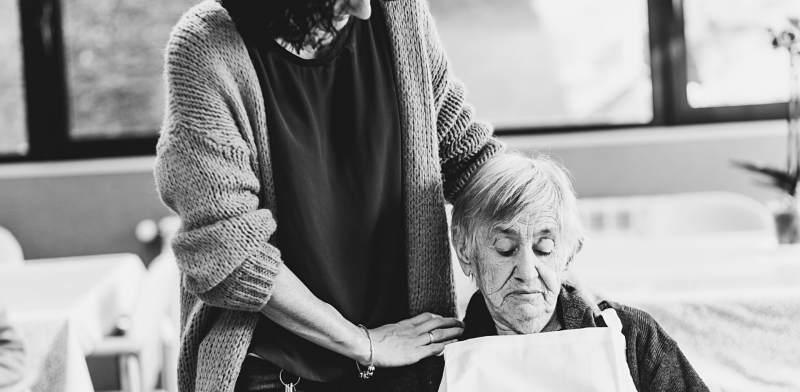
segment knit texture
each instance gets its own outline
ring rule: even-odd
[[[162,201],[182,218],[183,224],[172,245],[182,274],[181,297],[181,353],[179,363],[180,391],[232,391],[258,318],[258,312],[269,300],[275,276],[282,262],[276,238],[276,203],[263,96],[246,47],[225,9],[216,0],[206,0],[186,13],[173,30],[165,52],[165,73],[167,88],[167,109],[158,145],[155,175]],[[403,191],[410,316],[427,311],[450,317],[456,314],[444,203],[453,199],[478,166],[503,148],[488,125],[474,120],[475,110],[464,102],[465,88],[452,74],[425,0],[399,0],[382,3],[390,37],[401,120]],[[421,373],[429,372],[425,364],[436,361],[425,361],[417,367]]]
[[[638,391],[643,392],[696,391],[708,391],[707,387],[674,341],[649,314],[638,309],[612,302],[605,301],[599,304],[600,309],[612,308],[616,311],[622,324],[622,331],[626,341],[626,358],[633,381]],[[565,285],[560,292],[557,307],[565,330],[602,326],[606,326],[601,317],[594,318],[588,305],[574,288]],[[497,336],[497,330],[481,293],[477,291],[470,301],[465,318],[465,329],[462,340],[484,336]]]

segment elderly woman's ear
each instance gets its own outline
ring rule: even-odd
[[[463,272],[466,276],[472,278],[476,276],[475,265],[475,261],[470,258],[470,251],[466,240],[466,236],[462,235],[458,235],[453,239],[455,240],[453,246],[460,265]]]

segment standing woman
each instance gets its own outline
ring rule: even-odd
[[[503,148],[487,125],[474,120],[474,109],[464,102],[464,86],[453,77],[425,0],[206,0],[186,13],[174,28],[166,50],[167,111],[158,147],[155,177],[163,201],[182,218],[183,224],[172,245],[182,273],[180,391],[271,391],[294,387],[297,391],[372,390],[436,390],[441,369],[433,356],[464,331],[456,316],[444,201],[452,201],[477,167]]]

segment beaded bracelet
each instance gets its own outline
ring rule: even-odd
[[[366,370],[362,371],[360,365],[356,359],[356,365],[359,372],[359,377],[363,379],[367,379],[373,376],[375,370],[374,361],[374,356],[373,345],[369,331],[364,325],[359,324],[358,327],[362,328],[366,333],[369,341],[370,347],[370,357],[369,359],[370,363]]]

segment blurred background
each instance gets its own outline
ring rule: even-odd
[[[785,169],[792,150],[787,142],[787,116],[793,78],[789,51],[772,47],[773,32],[787,29],[789,17],[800,18],[800,0],[429,0],[454,72],[466,85],[478,117],[494,124],[497,135],[513,149],[551,154],[571,172],[591,238],[579,261],[586,280],[615,300],[642,305],[669,329],[715,390],[800,390],[798,322],[783,315],[800,311],[800,253],[796,245],[778,246],[778,217],[790,198],[784,190],[759,184],[757,175],[733,166],[732,161],[757,162]],[[81,312],[101,318],[102,327],[80,339],[78,359],[89,355],[90,378],[63,375],[59,385],[92,385],[99,390],[169,388],[170,379],[146,378],[130,387],[131,359],[170,367],[170,345],[159,361],[142,360],[137,349],[97,343],[110,335],[124,336],[146,284],[176,277],[173,267],[157,267],[166,279],[147,275],[170,252],[164,245],[177,226],[158,198],[152,173],[156,141],[164,110],[162,55],[170,29],[196,0],[0,0],[0,225],[15,242],[15,255],[42,270],[25,272],[31,278],[51,273],[53,285],[68,285],[71,276],[88,287],[102,280],[115,295],[101,304],[82,302]],[[718,348],[743,339],[745,331],[762,327],[774,334],[753,338],[759,344],[775,344],[780,367],[751,378],[744,369],[768,357],[763,348],[742,355]],[[736,327],[714,339],[698,327],[680,329],[686,318],[701,319],[740,305]],[[20,277],[0,268],[0,302],[14,302],[2,295],[23,295],[11,286]],[[468,298],[472,286],[456,269],[460,299]],[[33,329],[44,311],[23,317]],[[119,292],[117,280],[131,282],[129,292]],[[771,305],[753,308],[753,297]],[[57,327],[44,335],[68,334]],[[766,327],[756,320],[780,320]],[[32,389],[45,388],[33,378]],[[63,294],[83,298],[79,291]]]
[[[789,57],[786,51],[772,49],[769,28],[780,28],[789,16],[800,14],[797,0],[685,0],[675,7],[638,0],[595,1],[591,0],[433,0],[431,6],[456,75],[465,82],[479,118],[492,122],[500,135],[516,148],[548,152],[560,158],[573,175],[576,189],[581,197],[655,194],[711,190],[734,191],[766,202],[779,195],[755,184],[750,174],[731,168],[730,159],[757,160],[778,165],[784,164],[786,103],[789,95]],[[163,112],[162,51],[171,26],[195,0],[160,2],[140,0],[43,0],[20,2],[0,1],[0,185],[0,224],[15,233],[28,258],[34,258],[130,251],[151,260],[158,248],[140,244],[130,233],[141,219],[157,219],[169,213],[157,199],[150,172],[155,143]]]

